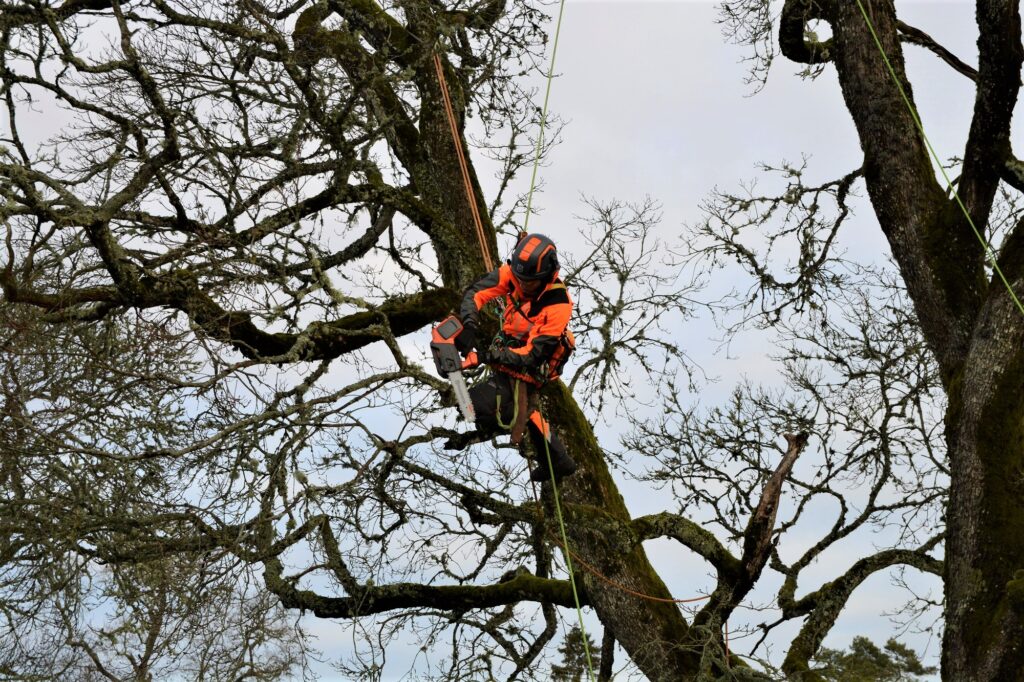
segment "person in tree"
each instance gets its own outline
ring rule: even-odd
[[[484,276],[468,288],[461,303],[460,314],[464,328],[455,343],[464,356],[475,349],[480,363],[490,365],[493,370],[487,380],[469,390],[479,427],[486,432],[511,427],[513,443],[519,444],[525,429],[529,433],[540,464],[530,472],[533,481],[549,480],[552,470],[557,480],[575,472],[577,466],[539,411],[538,389],[549,381],[557,378],[574,347],[574,339],[567,327],[571,316],[573,304],[565,285],[558,277],[559,266],[556,246],[552,240],[542,234],[528,234],[521,237],[508,262]],[[484,306],[495,299],[503,302],[500,331],[490,344],[479,344],[479,315]]]

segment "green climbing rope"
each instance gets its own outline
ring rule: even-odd
[[[561,27],[565,4],[565,0],[561,0],[552,51],[552,55],[547,76],[547,81],[544,101],[540,123],[540,128],[537,141],[531,179],[522,231],[527,231],[532,208],[532,197],[534,192],[542,147],[555,64]]]
[[[554,473],[546,434],[542,434],[545,446],[545,453],[551,478],[555,507],[563,542],[566,564],[577,612],[587,662],[590,681],[594,682],[596,678],[594,672],[593,663],[579,599],[558,492],[557,483]],[[526,232],[532,208],[532,198],[535,187],[547,116],[556,58],[565,5],[565,0],[561,0],[550,62],[547,77],[546,89],[539,130],[523,227]]]
[[[588,670],[591,682],[595,682],[594,668],[578,594],[572,562],[571,553],[569,549],[563,515],[561,509],[557,482],[551,457],[549,443],[547,435],[542,433],[543,437],[548,468],[551,480],[556,513],[562,538],[566,564],[577,612],[583,645],[588,666]],[[547,423],[543,416],[541,411],[541,423]]]

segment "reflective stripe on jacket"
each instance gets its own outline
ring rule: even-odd
[[[534,371],[551,358],[556,349],[571,317],[572,301],[564,284],[558,279],[548,285],[532,300],[524,301],[522,292],[509,266],[505,264],[486,275],[466,290],[462,301],[460,315],[464,324],[478,324],[480,310],[489,302],[500,297],[505,297],[505,308],[501,331],[513,341],[513,346],[499,350],[494,357],[494,361],[512,368]]]

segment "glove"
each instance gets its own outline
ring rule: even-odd
[[[464,358],[476,345],[477,330],[475,325],[471,324],[465,324],[461,333],[455,338],[454,345]]]
[[[479,364],[484,365],[493,363],[497,361],[498,352],[491,347],[477,348],[478,360]]]

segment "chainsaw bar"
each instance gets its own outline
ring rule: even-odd
[[[467,385],[461,371],[454,371],[447,374],[448,378],[452,385],[455,396],[465,421],[470,424],[475,423],[475,413]]]

